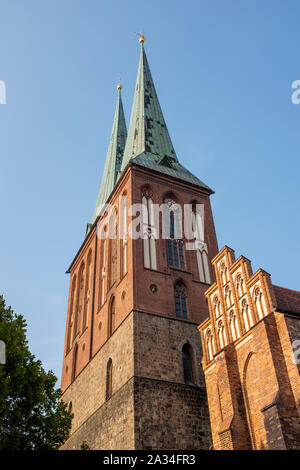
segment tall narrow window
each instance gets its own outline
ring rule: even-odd
[[[112,360],[111,357],[108,361],[107,365],[106,378],[106,400],[107,400],[111,397],[112,393],[112,381],[113,367]]]
[[[183,245],[181,225],[181,210],[180,206],[173,201],[169,199],[166,203],[169,209],[166,212],[166,218],[167,216],[166,225],[168,232],[169,237],[167,240],[167,248],[168,262],[169,266],[179,267],[183,269],[185,268]]]
[[[213,302],[213,308],[216,320],[219,316],[220,316],[222,312],[221,311],[221,304],[218,296],[215,296]]]
[[[222,350],[226,345],[227,343],[226,339],[226,335],[224,325],[222,320],[221,319],[218,323],[218,333],[219,343]]]
[[[192,347],[188,344],[187,343],[183,346],[182,351],[183,368],[184,376],[184,380],[187,385],[195,385],[194,374],[193,353]]]
[[[122,197],[122,205],[120,213],[121,214],[120,225],[121,231],[120,246],[121,258],[120,256],[121,262],[121,275],[124,276],[127,272],[127,251],[128,247],[127,218],[127,197],[125,193]]]
[[[242,304],[242,315],[244,323],[245,329],[247,332],[253,325],[253,321],[251,313],[247,302],[246,299],[243,299]]]
[[[83,331],[88,325],[88,321],[90,302],[91,290],[91,286],[92,260],[91,251],[90,251],[88,256],[87,267],[87,271],[86,290],[86,294],[84,310],[83,321]]]
[[[117,225],[116,216],[112,215],[111,225],[112,229],[109,233],[109,257],[108,268],[109,272],[108,279],[108,288],[110,288],[115,282],[117,278]]]
[[[196,250],[197,261],[198,267],[199,281],[205,283],[210,284],[211,282],[208,260],[207,249],[206,247],[202,249],[200,249],[200,248]]]
[[[208,362],[209,362],[213,359],[214,349],[213,337],[210,329],[209,329],[206,334],[206,338],[207,352]]]
[[[262,293],[259,287],[256,287],[254,291],[254,303],[259,320],[260,318],[261,320],[264,316],[264,303],[262,295]]]
[[[229,314],[229,321],[231,333],[233,341],[234,341],[239,338],[240,334],[239,333],[239,329],[236,316],[233,310],[231,310]]]
[[[239,297],[241,297],[244,293],[243,279],[241,275],[239,273],[236,277],[236,287]]]
[[[75,381],[74,380],[77,374],[77,367],[78,349],[78,344],[76,344],[74,348],[73,354],[73,358],[72,369],[71,381]]]
[[[72,283],[71,292],[70,308],[69,317],[68,337],[67,342],[67,351],[69,351],[72,345],[74,336],[74,326],[76,299],[76,275],[75,275]]]
[[[81,330],[81,325],[84,306],[84,270],[85,266],[84,263],[82,263],[79,270],[78,281],[78,290],[77,294],[78,298],[77,303],[77,307],[75,325],[75,335],[77,335]]]
[[[204,227],[203,220],[204,214],[201,215],[201,211],[196,208],[199,206],[196,202],[193,202],[192,207],[192,220],[193,232],[195,236],[195,242],[196,254],[198,269],[198,274],[200,282],[210,284],[211,282],[209,267],[208,255],[207,246],[204,240]]]
[[[175,293],[174,291],[175,298],[175,302],[176,316],[178,317],[187,318],[187,305],[185,289],[184,285],[181,283],[177,283],[175,286]]]
[[[108,240],[105,239],[101,240],[100,255],[100,279],[99,298],[98,311],[99,311],[104,303],[105,299],[105,290],[106,270],[106,249],[107,241]]]
[[[109,315],[108,328],[108,332],[109,336],[111,336],[115,329],[115,318],[116,314],[115,309],[115,299],[114,296],[111,300],[109,310]]]
[[[142,200],[143,210],[143,215],[142,213],[143,221],[143,240],[144,262],[144,267],[150,269],[157,270],[156,246],[155,233],[154,209],[153,207],[152,192],[147,187],[143,192]]]
[[[232,299],[231,290],[229,285],[226,285],[225,290],[225,303],[227,308],[230,308],[232,304]]]

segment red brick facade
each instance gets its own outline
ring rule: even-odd
[[[225,246],[212,261],[216,275],[216,281],[206,292],[210,313],[210,317],[200,325],[199,330],[201,334],[204,353],[203,363],[208,399],[211,426],[214,449],[300,449],[300,393],[299,364],[296,364],[292,343],[300,337],[300,293],[272,285],[269,274],[260,269],[252,275],[251,262],[242,256],[235,260],[233,250]]]
[[[91,448],[104,449],[208,449],[211,444],[211,437],[204,379],[201,363],[202,357],[201,344],[197,326],[209,315],[205,295],[208,285],[200,281],[195,251],[183,250],[184,267],[169,266],[166,240],[160,238],[156,240],[156,269],[145,268],[143,239],[127,239],[127,268],[124,276],[123,240],[117,239],[116,274],[114,282],[110,285],[108,278],[111,268],[110,241],[97,238],[95,223],[70,268],[70,290],[61,387],[63,392],[63,400],[70,404],[74,417],[71,435],[64,448],[79,448],[83,441],[87,441]],[[126,194],[128,208],[134,203],[141,203],[145,189],[154,203],[162,204],[166,198],[173,200],[182,207],[193,202],[204,204],[205,236],[209,261],[218,251],[208,191],[162,174],[131,164],[119,181],[109,202],[116,206],[119,224],[120,218],[119,196]],[[184,287],[188,315],[177,317],[176,312],[174,289],[177,282]],[[188,382],[184,375],[183,345],[189,345],[193,364],[193,380]],[[107,362],[112,360],[112,394],[107,398]],[[128,228],[134,217],[129,212],[127,216]],[[112,301],[114,313],[112,321],[111,312]],[[210,277],[214,275],[211,268]]]

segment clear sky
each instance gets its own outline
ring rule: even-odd
[[[0,0],[0,77],[7,85],[7,105],[0,105],[0,149],[1,161],[0,184],[1,231],[0,240],[0,291],[12,307],[26,317],[31,350],[60,377],[67,305],[68,277],[65,272],[84,238],[86,224],[92,217],[108,145],[117,95],[116,86],[118,77],[122,77],[125,114],[128,123],[139,57],[139,45],[134,32],[143,30],[147,37],[145,47],[158,95],[176,152],[181,162],[215,191],[212,202],[219,247],[226,244],[252,260],[254,270],[261,267],[270,272],[274,283],[299,290],[299,175],[300,171],[299,154],[300,105],[291,104],[292,82],[300,78],[299,57],[299,26],[300,4],[298,0],[150,0]]]

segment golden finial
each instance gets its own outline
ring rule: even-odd
[[[136,34],[140,37],[139,42],[141,44],[143,44],[145,42],[146,38],[146,36],[142,33],[144,32],[139,32],[141,33],[134,33]]]
[[[121,78],[118,78],[118,82],[117,89],[119,91],[121,91],[123,87],[122,86],[120,82]]]

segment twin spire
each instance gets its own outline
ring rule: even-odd
[[[117,87],[119,91],[110,142],[106,158],[104,170],[95,210],[92,221],[93,224],[98,217],[102,204],[106,203],[110,195],[113,191],[118,178],[130,162],[134,163],[205,188],[212,193],[212,190],[181,165],[178,160],[170,138],[156,92],[143,44],[146,36],[140,35],[141,50],[129,128],[127,137],[126,125],[121,96],[121,84]]]
[[[113,123],[109,146],[108,148],[102,179],[95,209],[92,221],[94,223],[98,215],[102,204],[106,203],[115,186],[117,179],[117,177],[121,169],[122,160],[127,136],[127,131],[121,95],[122,86],[120,84],[117,86],[118,90],[118,98]]]

